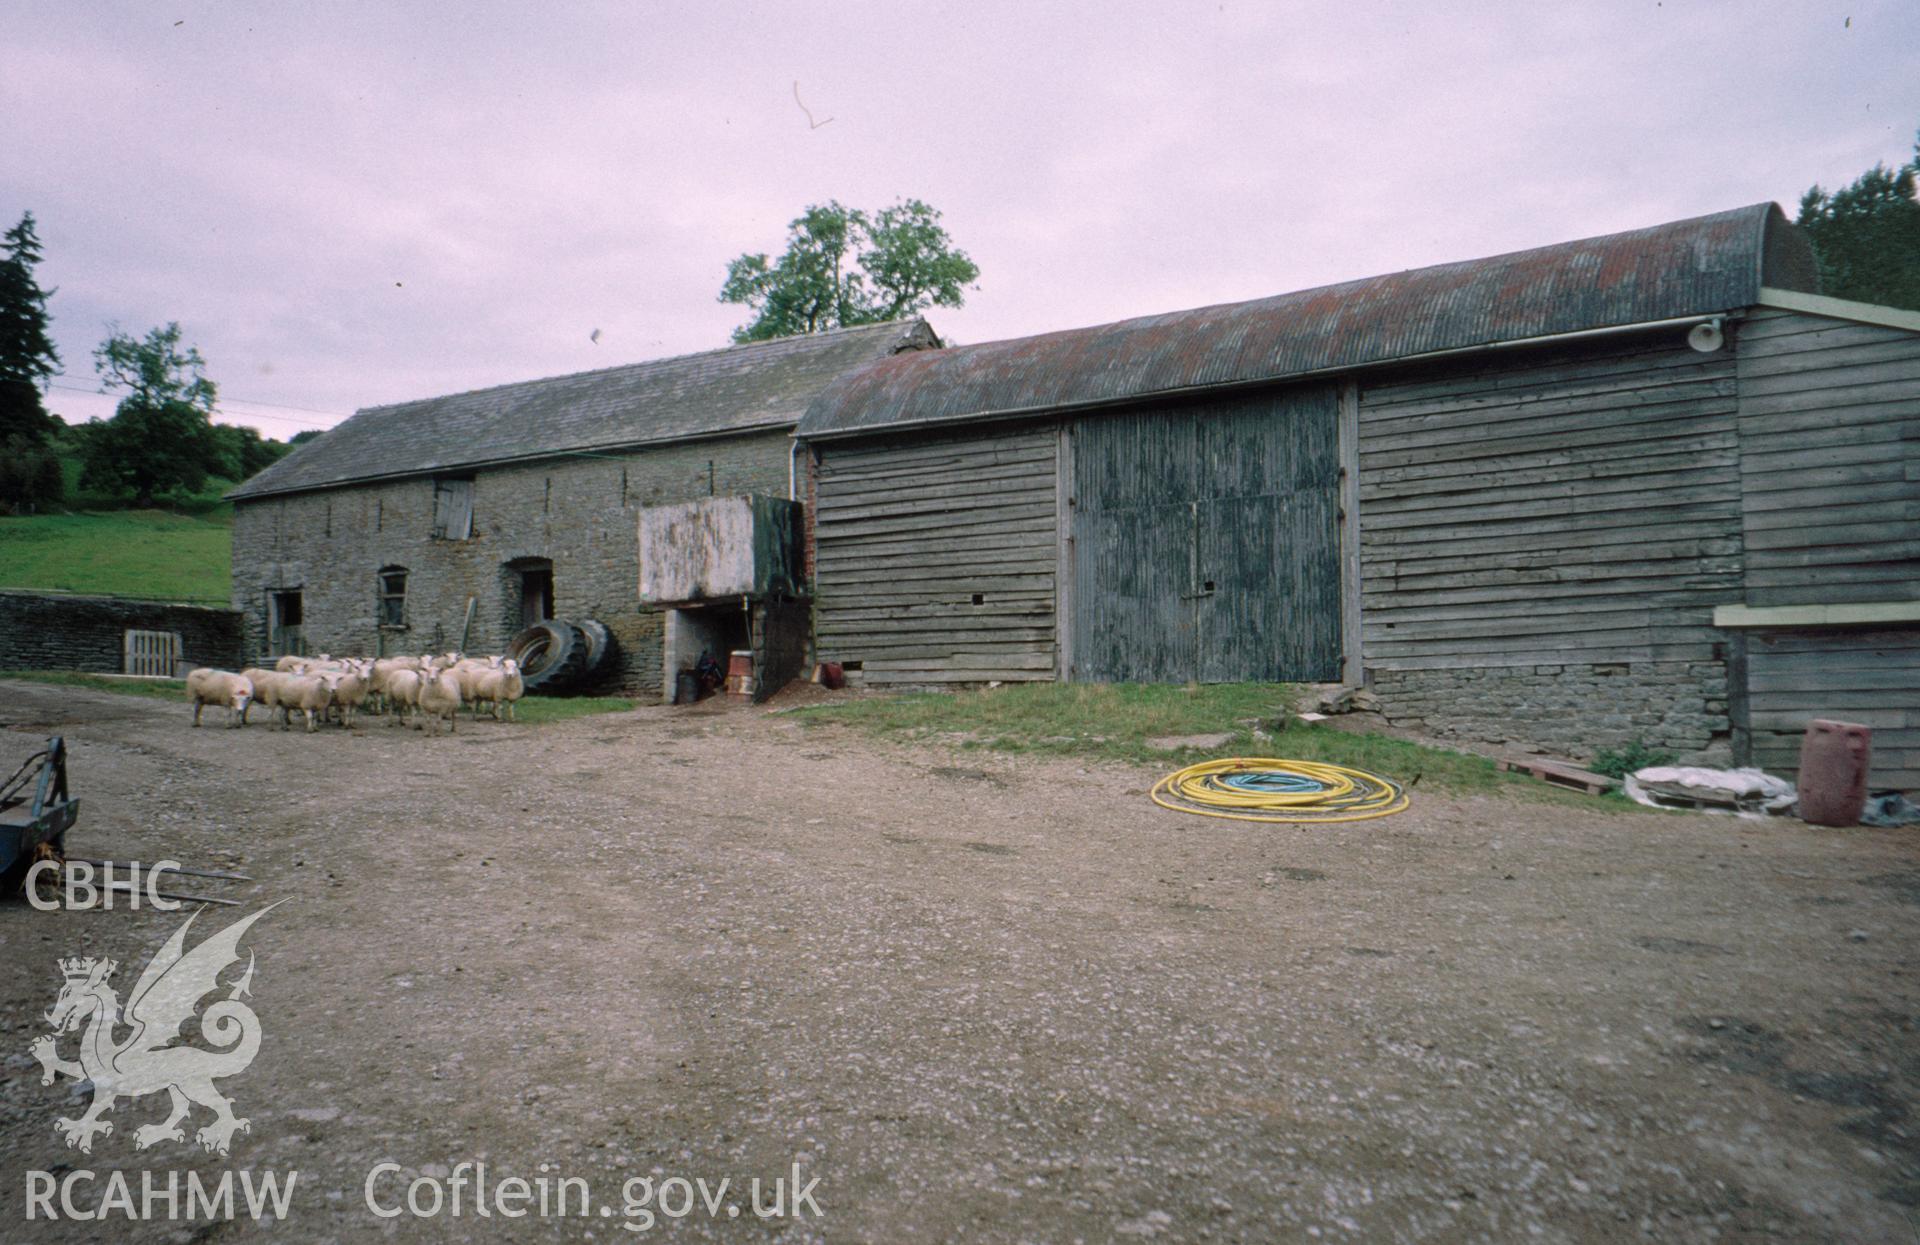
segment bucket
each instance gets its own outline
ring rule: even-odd
[[[1800,819],[1812,824],[1837,827],[1857,825],[1866,800],[1871,748],[1871,729],[1864,725],[1816,718],[1808,724],[1802,745],[1797,783]]]
[[[675,679],[673,703],[677,705],[696,703],[700,698],[700,687],[698,675],[691,670],[678,672]]]

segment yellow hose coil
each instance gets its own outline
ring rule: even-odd
[[[1346,822],[1382,817],[1407,808],[1408,796],[1397,784],[1367,772],[1324,763],[1274,758],[1230,758],[1191,765],[1160,780],[1150,791],[1151,798],[1162,807],[1206,816],[1262,822]]]

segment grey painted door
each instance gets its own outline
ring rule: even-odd
[[[1339,677],[1338,402],[1332,386],[1316,386],[1210,404],[1082,419],[1073,430],[1072,519],[1073,596],[1072,679],[1107,682],[1329,681]]]

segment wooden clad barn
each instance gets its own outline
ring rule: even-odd
[[[1817,297],[1810,248],[1770,203],[1623,234],[1107,326],[890,358],[836,379],[798,428],[810,448],[817,648],[872,683],[945,684],[1001,680],[1370,682],[1395,719],[1441,734],[1584,755],[1636,739],[1706,761],[1751,760],[1788,773],[1807,717],[1841,715],[1876,727],[1877,783],[1920,787],[1920,315]]]

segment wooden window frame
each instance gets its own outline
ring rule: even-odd
[[[433,481],[433,501],[431,538],[438,540],[464,541],[472,538],[475,477],[471,475],[436,477]]]
[[[407,630],[406,613],[406,602],[409,571],[403,566],[388,566],[380,569],[376,574],[376,616],[379,627],[388,630]],[[391,581],[395,579],[399,581],[398,591],[394,590]]]

